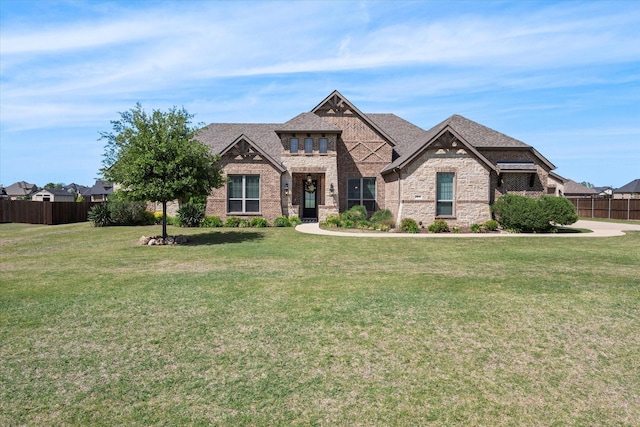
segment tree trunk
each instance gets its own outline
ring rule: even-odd
[[[167,238],[167,203],[166,201],[162,201],[163,214],[162,221],[162,238],[165,239]]]

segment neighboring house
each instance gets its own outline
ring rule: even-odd
[[[63,189],[72,194],[76,197],[79,195],[81,195],[87,191],[90,187],[73,183],[63,186]]]
[[[562,195],[568,198],[575,198],[596,197],[598,193],[594,188],[590,188],[567,178],[564,182],[564,187]]]
[[[593,188],[596,192],[596,196],[602,198],[611,198],[613,195],[613,188],[609,186],[601,186],[597,187],[593,187]]]
[[[9,198],[13,200],[22,199],[29,199],[33,193],[37,192],[39,189],[37,185],[28,183],[24,181],[20,181],[9,186],[5,188],[6,193]]]
[[[635,179],[627,184],[615,190],[614,189],[613,197],[617,199],[640,199],[640,179]]]
[[[4,199],[8,198],[7,194],[4,187],[0,185],[0,199]]]
[[[113,193],[113,184],[105,182],[101,180],[96,180],[96,183],[89,189],[82,193],[82,195],[86,201],[97,202],[103,202],[107,201],[109,195]]]
[[[355,205],[364,205],[370,213],[380,209],[390,209],[397,221],[409,217],[427,224],[438,218],[445,219],[450,225],[467,226],[491,219],[490,205],[502,194],[515,193],[533,197],[548,193],[555,194],[562,181],[550,175],[555,166],[529,145],[458,115],[453,115],[430,129],[424,130],[393,114],[365,114],[338,92],[334,91],[309,112],[301,114],[282,124],[246,124],[214,123],[202,128],[196,138],[210,146],[213,152],[221,155],[220,165],[229,181],[225,187],[213,190],[207,200],[207,215],[217,215],[224,219],[230,216],[250,217],[261,216],[271,220],[278,216],[296,215],[307,221],[322,221],[330,214],[338,214]]]
[[[44,189],[35,193],[31,196],[31,200],[34,201],[62,202],[75,202],[75,196],[67,191],[63,189]]]

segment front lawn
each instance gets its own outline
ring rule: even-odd
[[[191,243],[183,246],[137,246],[138,237],[158,234],[158,227],[95,228],[86,223],[56,226],[0,224],[0,425],[255,425],[259,426],[322,425],[434,425],[576,425],[637,425],[640,415],[640,231],[613,238],[385,239],[305,235],[288,228],[246,229],[169,229],[169,234],[190,234]]]

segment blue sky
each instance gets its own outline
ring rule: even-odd
[[[140,101],[146,110],[185,107],[199,122],[283,122],[314,107],[336,88],[365,113],[394,113],[427,130],[452,114],[459,114],[532,145],[558,167],[555,172],[569,179],[619,187],[640,176],[640,2],[630,1],[552,2],[520,1],[304,1],[267,2],[217,1],[1,1],[0,6],[0,183],[7,186],[21,179],[41,186],[49,182],[92,184],[101,166],[104,142],[98,140],[99,132],[111,130],[110,122]]]

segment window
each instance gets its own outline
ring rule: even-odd
[[[436,216],[453,216],[454,185],[454,173],[437,173],[437,199]]]
[[[309,154],[313,152],[313,139],[311,138],[305,138],[305,153]]]
[[[260,211],[260,175],[233,175],[229,176],[228,189],[228,212],[247,213],[256,213]]]
[[[298,138],[291,138],[290,141],[290,152],[293,153],[297,153],[298,151]]]
[[[368,212],[374,212],[376,209],[376,204],[375,200],[376,194],[376,178],[354,178],[348,180],[348,199],[347,208],[349,209],[354,206],[359,205],[364,205]]]
[[[319,152],[323,154],[326,154],[328,150],[328,143],[327,138],[320,138],[319,141]]]

